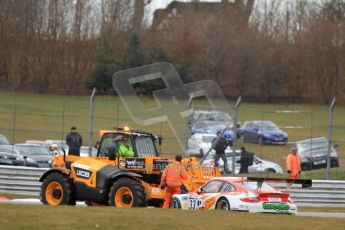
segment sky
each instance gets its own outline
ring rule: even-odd
[[[146,8],[148,16],[147,19],[150,24],[153,18],[153,12],[157,9],[162,9],[166,8],[168,4],[175,0],[151,0],[151,2]],[[269,4],[272,1],[279,1],[277,0],[255,0],[255,3],[254,8],[256,8],[261,7],[259,6],[263,4],[259,4],[261,3],[265,3],[265,2]],[[296,3],[296,1],[294,0],[279,0],[282,4],[281,3],[282,7],[287,6],[285,5]],[[200,0],[200,2],[219,2],[222,0]],[[307,2],[322,2],[326,0],[324,0],[307,0]],[[190,2],[190,0],[179,0],[177,1],[184,2]],[[229,2],[230,2],[235,0],[229,0]]]
[[[170,3],[175,0],[151,0],[151,2],[146,8],[148,14],[148,18],[149,22],[151,22],[153,18],[153,12],[157,9],[163,9],[167,7],[169,3]],[[222,0],[200,0],[200,2],[219,2]],[[190,2],[190,0],[178,0],[176,1],[185,2]],[[233,0],[228,0],[231,1]]]

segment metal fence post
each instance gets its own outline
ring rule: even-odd
[[[17,104],[17,100],[15,97],[14,101],[13,116],[13,128],[12,137],[12,141],[13,145],[15,143],[15,139],[16,125],[16,112]]]
[[[117,101],[116,114],[116,127],[119,127],[119,104]]]
[[[332,144],[333,126],[333,111],[335,106],[336,98],[334,97],[331,104],[329,108],[328,123],[328,147],[327,162],[326,179],[329,180],[330,176],[331,157]]]
[[[94,87],[90,98],[90,106],[89,123],[89,155],[90,157],[92,152],[93,136],[93,126],[94,110],[94,99],[96,92],[96,87]]]
[[[64,139],[64,128],[65,112],[65,99],[62,104],[62,123],[61,138],[62,148],[65,148],[63,141]]]
[[[237,100],[236,104],[235,105],[235,112],[233,120],[233,125],[234,129],[233,133],[234,133],[232,149],[233,153],[232,160],[232,170],[231,174],[234,175],[235,175],[235,171],[236,157],[236,151],[237,133],[237,129],[238,111],[240,106],[241,100],[241,95]]]

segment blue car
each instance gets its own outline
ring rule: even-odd
[[[261,120],[258,120],[254,121],[246,121],[239,130],[239,137],[242,141],[243,142],[251,142],[260,144],[287,144],[288,140],[288,134],[283,131],[277,127],[277,125],[270,121]]]
[[[226,122],[214,121],[198,121],[193,124],[191,128],[191,134],[200,133],[217,134],[218,132],[223,130],[226,128],[227,124]],[[232,146],[233,142],[234,134],[232,130],[228,129],[226,129],[223,134],[223,136],[226,140],[227,141],[229,146]]]

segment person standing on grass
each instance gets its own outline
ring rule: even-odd
[[[222,159],[224,164],[224,171],[225,175],[228,171],[227,160],[225,153],[225,149],[226,149],[228,145],[227,142],[224,137],[220,137],[220,138],[217,143],[216,142],[214,147],[215,153],[215,167],[218,167],[219,163],[218,163],[220,159]],[[221,133],[219,130],[217,133],[217,136],[221,135]],[[213,141],[213,142],[217,140],[217,138]]]
[[[241,150],[240,167],[240,174],[247,173],[248,173],[248,169],[253,163],[253,158],[254,158],[253,154],[246,151],[244,146],[240,148]]]
[[[163,190],[166,186],[165,196],[165,200],[163,206],[163,208],[169,208],[172,196],[175,194],[180,194],[181,190],[182,180],[187,180],[188,176],[185,167],[181,164],[182,156],[180,155],[176,155],[174,161],[166,167],[162,175],[161,180],[160,186]]]
[[[66,142],[69,147],[69,153],[67,154],[71,155],[80,156],[80,149],[82,145],[82,137],[77,131],[76,127],[74,126],[72,127],[71,128],[71,132],[67,135],[66,140]]]
[[[288,173],[290,178],[293,179],[298,179],[299,176],[301,171],[300,164],[300,158],[297,154],[297,149],[294,147],[293,147],[287,158],[286,163],[287,173]]]
[[[287,173],[289,174],[290,179],[294,179],[292,180],[298,179],[301,171],[300,162],[300,157],[298,156],[296,147],[292,147],[291,151],[287,157],[286,162]],[[287,187],[287,189],[290,189],[291,187],[291,183],[289,183]]]

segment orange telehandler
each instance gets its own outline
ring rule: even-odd
[[[157,150],[157,142],[161,145],[161,138],[144,131],[117,128],[113,130],[100,130],[100,146],[96,157],[83,157],[71,155],[67,155],[63,153],[55,155],[53,162],[53,167],[41,176],[40,182],[42,182],[40,195],[42,203],[52,205],[75,205],[76,201],[85,201],[89,204],[94,204],[109,205],[119,207],[143,207],[148,205],[159,206],[163,203],[165,192],[159,187],[162,172],[169,163],[168,159],[160,157]],[[195,191],[203,184],[212,178],[220,176],[219,168],[212,168],[200,166],[195,158],[184,158],[183,163],[187,170],[189,178],[183,182],[182,191]],[[118,156],[119,140],[126,138],[133,151],[134,157]],[[54,150],[53,146],[50,147]]]

